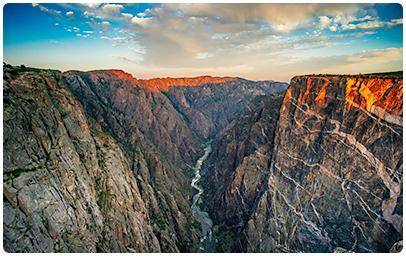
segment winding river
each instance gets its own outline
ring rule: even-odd
[[[212,252],[214,247],[212,229],[212,221],[210,218],[208,213],[199,208],[199,200],[204,192],[204,189],[198,185],[199,180],[200,182],[201,176],[200,171],[203,164],[209,155],[211,151],[211,140],[205,144],[204,153],[197,161],[195,167],[194,166],[195,175],[190,185],[199,192],[193,196],[193,201],[191,207],[194,218],[201,224],[202,230],[200,241],[200,249],[204,252]]]

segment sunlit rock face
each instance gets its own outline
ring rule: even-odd
[[[238,78],[230,77],[222,77],[202,76],[197,77],[185,78],[155,78],[149,79],[139,80],[140,84],[153,91],[168,91],[171,87],[175,86],[182,87],[192,87],[199,86],[205,84],[218,84],[236,80]]]
[[[273,147],[260,146],[246,156],[238,154],[228,161],[236,164],[228,172],[228,179],[240,180],[245,175],[262,177],[259,181],[235,183],[214,197],[241,210],[237,210],[237,215],[222,214],[225,210],[212,207],[210,209],[220,230],[220,236],[232,240],[227,243],[222,241],[221,247],[226,250],[258,252],[323,252],[344,251],[367,252],[388,252],[398,241],[402,240],[402,112],[402,96],[403,82],[399,76],[377,74],[369,76],[303,76],[293,78],[281,105],[276,129],[272,135],[265,133],[266,137],[265,141],[272,141]],[[257,191],[255,203],[250,210],[243,209],[252,196],[252,191]],[[245,145],[235,139],[221,146],[229,150],[233,147]],[[210,168],[217,166],[212,159],[207,176],[217,176],[220,172],[210,173]],[[258,127],[258,120],[249,124],[238,124],[240,127]],[[239,212],[250,213],[249,217],[244,218]],[[223,186],[214,182],[206,186]],[[269,126],[264,128],[266,132],[273,124],[269,122]],[[235,223],[235,227],[230,227],[227,223]],[[221,150],[213,146],[213,151]],[[234,126],[231,130],[239,129]],[[226,140],[227,136],[219,140]]]

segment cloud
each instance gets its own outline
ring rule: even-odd
[[[278,30],[282,32],[289,32],[304,23],[307,22],[315,16],[323,14],[326,15],[337,15],[347,13],[353,13],[360,9],[357,4],[231,4],[170,4],[171,7],[183,10],[187,15],[199,17],[219,17],[223,22],[234,23],[256,23],[265,21],[271,24]]]
[[[366,15],[359,17],[354,16],[356,15],[338,15],[333,17],[323,16],[319,16],[318,25],[320,29],[328,29],[332,31],[361,30],[368,30],[375,29],[383,27],[390,27],[398,25],[403,23],[402,19],[394,19],[387,21],[382,21],[377,17],[373,17],[370,15]]]
[[[121,15],[125,18],[130,19],[134,16],[132,14],[128,13],[121,13]]]
[[[120,13],[120,12],[124,7],[122,5],[118,4],[104,4],[101,9],[102,9],[103,12],[109,15],[114,15]]]
[[[325,16],[320,16],[319,19],[319,23],[321,28],[326,28],[330,26],[331,20],[329,17]]]
[[[86,23],[80,24],[80,31],[70,26],[61,26],[81,38],[94,38],[116,47],[111,49],[116,64],[131,68],[137,67],[137,71],[154,76],[167,74],[171,76],[191,74],[199,74],[237,75],[255,79],[277,79],[286,80],[290,76],[299,72],[310,73],[351,71],[362,72],[366,70],[377,71],[397,66],[402,58],[399,54],[399,49],[384,49],[344,55],[339,53],[367,49],[372,45],[382,46],[376,37],[364,37],[373,34],[381,35],[378,28],[387,29],[403,23],[403,19],[384,20],[374,9],[374,5],[366,4],[158,4],[136,14],[135,10],[124,4],[96,4],[92,6],[84,5],[77,7],[67,6],[65,10],[83,14]]]
[[[301,62],[297,62],[293,65],[297,68],[297,66],[301,66],[308,67],[300,72],[311,73],[342,73],[347,74],[352,73],[379,72],[399,70],[402,70],[402,62],[403,48],[385,48],[383,49],[377,49],[365,51],[357,53],[342,55],[337,55],[309,58],[305,59]],[[311,64],[312,64],[308,66],[305,64]]]
[[[141,25],[141,26],[146,24],[152,21],[152,17],[140,17],[142,18],[134,16],[131,20],[132,23],[134,24]]]
[[[140,58],[139,56],[134,58],[130,58],[122,56],[111,56],[119,60],[130,63],[134,64],[138,64],[143,61],[142,55]]]
[[[200,52],[202,53],[198,53],[195,58],[198,59],[205,59],[209,58],[213,56],[213,54],[206,52]]]
[[[336,25],[332,25],[328,27],[330,31],[334,32],[338,30],[337,26]]]
[[[91,35],[88,34],[85,34],[77,33],[76,36],[78,37],[87,38]]]
[[[356,64],[365,63],[370,64],[382,62],[384,63],[386,62],[397,61],[402,59],[403,52],[403,48],[388,48],[384,49],[380,49],[365,51],[351,55],[348,56],[347,61],[350,63],[358,63]]]
[[[95,13],[87,11],[84,11],[83,14],[85,17],[91,17],[95,16]]]
[[[81,4],[89,8],[96,8],[100,6],[100,3],[83,3]]]
[[[99,38],[112,41],[123,41],[127,40],[127,37],[114,37],[102,36]]]
[[[353,23],[341,25],[343,26],[340,27],[344,30],[351,30],[362,29],[366,30],[371,29],[375,29],[383,27],[390,27],[398,25],[403,23],[402,19],[393,19],[389,21],[369,20],[365,22],[361,22],[356,24]]]
[[[33,3],[32,6],[36,8],[40,8],[38,9],[40,10],[47,13],[57,16],[61,16],[61,11],[52,9],[36,3]]]

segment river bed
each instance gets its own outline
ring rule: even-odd
[[[198,159],[194,168],[195,174],[193,180],[192,178],[191,186],[198,191],[193,197],[193,201],[191,207],[194,218],[200,223],[202,228],[201,232],[200,241],[200,250],[204,252],[212,252],[214,247],[212,227],[213,225],[212,221],[208,213],[199,208],[199,200],[204,192],[204,190],[201,186],[197,185],[201,178],[200,170],[204,162],[208,157],[211,152],[211,143],[210,141],[205,144],[204,154]]]

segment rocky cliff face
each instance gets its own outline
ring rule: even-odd
[[[72,72],[64,73],[65,80],[71,90],[82,104],[89,118],[93,120],[112,136],[122,147],[129,161],[133,172],[141,189],[141,195],[155,224],[154,230],[158,235],[163,251],[191,251],[196,246],[197,238],[189,206],[189,200],[192,194],[187,176],[200,145],[199,138],[189,129],[184,121],[163,94],[145,89],[139,86],[139,81],[122,72],[114,71]]]
[[[180,87],[194,87],[206,84],[217,84],[224,83],[237,80],[239,78],[229,77],[222,77],[202,76],[197,77],[183,78],[158,78],[139,80],[139,83],[146,88],[148,88],[153,91],[168,91],[171,87],[175,86]]]
[[[219,83],[212,83],[204,84],[198,87],[172,87],[165,93],[171,101],[174,106],[184,117],[190,127],[199,135],[204,138],[210,137],[214,136],[228,125],[232,121],[258,96],[271,95],[286,90],[288,84],[284,83],[269,81],[250,81],[239,78],[228,81]]]
[[[216,200],[209,209],[219,229],[220,250],[279,252],[291,252],[295,251],[314,252],[350,251],[363,252],[388,252],[402,237],[402,95],[403,86],[402,79],[376,75],[368,77],[354,76],[306,76],[293,78],[281,106],[276,129],[272,136],[265,132],[266,143],[259,143],[258,149],[241,154],[235,145],[241,145],[240,139],[227,140],[234,131],[247,128],[246,124],[237,124],[229,130],[213,149],[222,152],[229,150],[235,154],[227,161],[237,164],[221,168],[214,156],[207,166],[207,177],[222,177],[222,171],[227,170],[228,182],[208,178],[207,186],[216,187],[231,184],[217,191]],[[236,209],[236,216],[214,206],[220,202]],[[266,131],[275,126],[272,122],[264,122]],[[256,119],[247,126],[253,128],[259,125]],[[251,137],[246,137],[246,141],[252,141]],[[268,142],[273,140],[273,146]]]
[[[200,144],[199,137],[195,136],[164,95],[145,90],[137,85],[137,80],[120,71],[74,72],[61,73],[57,71],[49,71],[21,68],[5,68],[5,121],[4,164],[5,176],[4,193],[6,200],[4,211],[5,223],[5,242],[7,251],[53,251],[158,252],[197,251],[198,228],[191,215],[189,203],[192,194],[188,178],[188,165],[192,165]]]
[[[4,193],[4,247],[7,252],[38,252],[155,251],[161,250],[158,240],[153,231],[152,222],[140,193],[140,189],[122,150],[115,142],[113,138],[97,127],[91,127],[82,107],[65,84],[61,73],[57,71],[29,70],[4,69],[4,181],[3,185]]]

